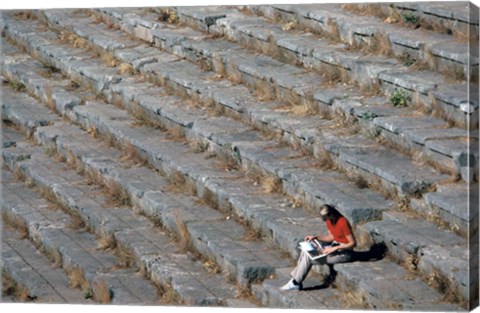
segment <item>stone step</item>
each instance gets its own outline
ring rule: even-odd
[[[467,240],[450,231],[438,229],[435,224],[401,213],[388,212],[384,216],[384,220],[371,222],[364,225],[373,236],[375,242],[386,244],[390,255],[401,262],[412,272],[418,272],[422,278],[443,292],[447,290],[453,295],[457,296],[460,300],[471,299],[475,289],[476,280],[472,280],[469,275]]]
[[[260,161],[261,167],[266,168],[270,171],[270,174],[278,175],[285,181],[284,185],[290,190],[291,194],[295,194],[299,184],[301,188],[306,193],[310,203],[318,206],[321,201],[330,202],[338,205],[343,209],[345,214],[355,223],[374,218],[379,219],[381,211],[377,211],[370,209],[373,207],[382,207],[381,202],[372,202],[376,197],[373,193],[363,198],[367,200],[364,205],[358,202],[364,191],[353,186],[345,185],[340,189],[337,187],[343,183],[338,180],[331,184],[322,183],[321,188],[327,192],[319,191],[311,187],[312,183],[303,183],[299,178],[306,180],[305,171],[293,171],[284,169],[286,165],[285,161],[281,161],[276,164],[266,164]],[[409,180],[405,183],[405,176],[398,178],[393,174],[387,172],[392,172],[388,165],[383,169],[377,169],[378,174],[384,177],[386,181],[393,179],[398,186],[401,192],[405,192],[414,193],[428,185],[428,180],[417,182],[411,177],[406,177],[414,182],[412,185]],[[261,149],[255,148],[259,151],[251,157],[252,153],[240,145],[237,145],[237,149],[242,157],[242,159],[257,160],[267,155]],[[133,98],[135,101],[135,92],[129,89],[123,91],[125,98]],[[116,91],[121,89],[121,83],[111,87]],[[128,81],[124,83],[134,90],[137,88]],[[211,132],[206,135],[207,139],[214,137]],[[396,156],[387,155],[387,159],[396,158]],[[182,126],[194,122],[181,122]],[[363,167],[369,169],[369,164],[363,164]],[[250,162],[257,166],[259,162]],[[272,159],[271,153],[267,158]],[[360,210],[357,209],[359,204],[361,204]],[[401,161],[396,169],[400,168]],[[359,196],[351,197],[357,193]],[[333,146],[333,152],[337,147]],[[332,194],[332,190],[338,191]],[[162,113],[167,113],[164,109]],[[195,126],[194,130],[199,130]],[[332,178],[336,176],[328,175]],[[173,109],[175,113],[178,110]],[[154,110],[153,116],[156,115]],[[319,187],[318,183],[315,187]],[[282,159],[282,154],[279,158]]]
[[[10,88],[2,88],[2,115],[8,115],[11,121],[26,132],[29,136],[34,133],[35,129],[40,126],[44,126],[49,125],[60,119],[53,114],[42,110],[42,105],[27,95],[15,92]],[[18,82],[17,84],[22,84]]]
[[[478,188],[474,185],[466,186],[462,184],[446,184],[441,186],[434,192],[430,192],[425,195],[424,199],[412,200],[412,207],[425,215],[430,215],[432,219],[440,219],[445,222],[446,226],[467,238],[473,238],[478,231],[478,212],[476,212],[474,204],[478,202]]]
[[[316,190],[310,187],[311,184],[301,183],[309,178],[307,169],[295,170],[300,164],[304,169],[308,164],[309,160],[294,152],[284,148],[275,158],[273,154],[267,156],[270,160],[266,166],[254,160],[259,159],[266,155],[261,150],[250,145],[241,145],[241,143],[254,141],[260,144],[262,140],[256,133],[248,127],[231,119],[221,118],[210,118],[200,110],[190,109],[184,112],[177,105],[183,100],[173,97],[167,98],[168,102],[160,104],[156,103],[158,98],[155,94],[162,93],[162,91],[154,91],[155,87],[134,79],[123,79],[123,81],[111,87],[113,95],[119,94],[124,103],[132,102],[139,104],[149,116],[162,122],[162,124],[175,127],[182,126],[182,133],[186,133],[187,137],[197,140],[206,141],[211,145],[221,146],[225,154],[230,154],[232,149],[236,149],[242,158],[252,160],[248,166],[267,167],[270,175],[279,176],[290,186],[291,194],[295,194],[297,188],[302,188],[308,195],[312,204],[317,206],[322,201],[331,201],[343,209],[345,214],[355,223],[371,219],[377,219],[381,217],[381,212],[392,205],[374,193],[358,188],[352,183],[343,182],[341,176],[332,172],[325,172],[332,180],[315,187],[323,186],[324,192]],[[89,112],[82,113],[83,109],[79,108],[78,115],[82,119],[94,117]],[[110,114],[101,106],[89,106],[90,110],[103,110],[106,115]],[[296,160],[292,160],[291,165],[284,158],[284,153],[289,154],[289,158],[295,156]],[[274,148],[276,143],[263,140],[267,144]],[[42,85],[39,83],[31,89],[43,89]],[[279,174],[280,168],[289,168],[288,172],[284,170],[284,174]],[[6,68],[9,72],[19,73],[18,70]],[[88,128],[92,125],[83,124]],[[111,94],[108,98],[115,98]],[[95,116],[101,113],[97,112]],[[340,184],[342,188],[338,188]]]
[[[220,277],[214,277],[205,270],[199,262],[195,262],[187,255],[178,253],[176,245],[167,235],[154,229],[153,223],[144,217],[135,215],[130,208],[121,208],[108,206],[104,196],[99,196],[95,188],[85,183],[85,179],[78,175],[61,164],[53,164],[47,156],[32,155],[28,163],[17,164],[36,185],[46,189],[52,188],[50,192],[55,195],[56,199],[80,216],[90,228],[95,231],[98,236],[109,243],[113,242],[118,247],[127,248],[127,257],[130,252],[137,265],[142,268],[149,277],[153,281],[159,286],[171,286],[180,298],[181,303],[191,305],[222,305],[229,297],[235,297],[235,288]],[[108,276],[120,283],[125,277],[120,273],[117,278],[116,273]],[[149,289],[142,292],[141,285],[134,285],[140,293],[150,294]],[[162,299],[168,301],[165,290]],[[136,283],[132,280],[129,284]]]
[[[399,23],[403,22],[412,27],[430,30],[443,34],[449,34],[454,36],[463,41],[471,35],[478,34],[479,27],[478,14],[473,13],[475,9],[472,4],[467,2],[460,4],[453,2],[435,2],[437,3],[421,2],[417,3],[411,2],[403,3],[392,3],[388,6],[383,4],[373,5],[365,4],[351,5],[343,8],[358,14],[370,14],[393,23]],[[387,19],[391,16],[390,20]]]
[[[156,64],[149,64],[145,66],[145,68],[149,67],[145,71],[151,75],[151,74],[161,70],[166,71],[165,67],[164,66],[160,66]],[[190,67],[190,65],[186,64],[184,65],[186,66],[182,66],[176,69],[174,73],[177,73],[180,68],[186,69],[184,68]],[[182,75],[182,78],[178,77],[176,83],[183,82],[186,80],[185,79]],[[172,72],[172,76],[169,71],[169,73],[167,79],[175,79]],[[175,62],[175,64],[174,65],[178,67],[182,63]],[[402,188],[397,189],[401,192],[403,192]],[[205,77],[207,76],[203,75],[203,79],[207,78]],[[192,88],[192,84],[191,86],[189,82],[189,87]],[[205,89],[200,87],[199,85],[199,88],[204,90]],[[171,59],[166,59],[169,60]]]
[[[328,36],[334,40],[340,40],[358,49],[366,49],[377,53],[392,54],[400,58],[408,56],[409,62],[422,62],[435,71],[455,73],[463,80],[467,77],[471,66],[478,68],[478,55],[471,64],[467,61],[469,53],[468,44],[465,40],[460,45],[457,38],[446,34],[440,34],[433,31],[403,27],[398,24],[390,24],[375,16],[360,16],[343,9],[345,5],[337,4],[287,5],[260,6],[250,7],[254,11],[258,12],[276,20],[280,20],[284,22],[293,22],[297,27],[306,28]],[[382,35],[385,42],[380,42]]]
[[[291,223],[294,225],[295,225],[295,231],[298,233],[303,232],[305,231],[305,227],[304,229],[302,224],[300,227],[298,223],[293,223],[291,222],[295,222],[297,221],[289,220],[288,219],[288,223]],[[140,194],[142,193],[138,186],[139,183],[137,182],[138,183],[134,185],[136,186],[130,186],[131,191],[132,190],[134,190],[138,193],[136,194]],[[59,131],[61,134],[63,131],[56,130],[57,134],[56,132],[55,136],[58,135]],[[72,140],[70,139],[65,139],[65,142],[72,142]],[[122,119],[124,117],[120,115],[119,114],[118,118]],[[122,177],[118,179],[121,179],[125,177],[125,176]],[[318,223],[318,221],[314,221],[317,223]],[[114,117],[117,117],[116,114]],[[48,129],[46,128],[41,128],[44,129]],[[182,151],[178,150],[176,151],[180,151],[180,152]],[[266,200],[264,197],[264,201]],[[55,131],[52,132],[55,133]],[[44,136],[47,137],[49,136]],[[75,137],[70,137],[73,138]],[[253,212],[255,211],[250,211]]]
[[[51,262],[34,247],[28,239],[22,238],[20,234],[4,222],[2,226],[2,262],[3,274],[9,279],[3,280],[3,286],[13,283],[9,292],[13,295],[16,301],[26,302],[31,301],[37,303],[59,303],[82,304],[92,304],[91,300],[85,298],[80,291],[69,288],[68,278],[62,270],[57,268],[52,268]],[[2,172],[2,177],[4,181],[8,179],[9,174]],[[6,294],[2,294],[2,302],[5,295]]]
[[[214,243],[218,237],[218,233],[222,233],[221,229],[224,229],[225,237],[228,238],[227,228],[231,232],[233,225],[228,225],[232,222],[225,222],[209,220],[207,224],[214,223],[216,227],[209,232],[203,228],[203,232],[207,237],[198,235],[196,236],[192,235],[197,249],[211,257],[217,258],[217,261],[233,275],[237,275],[237,279],[241,284],[246,285],[250,284],[254,280],[261,279],[274,271],[275,266],[281,266],[287,261],[282,261],[281,257],[261,243],[252,245],[248,243],[242,243],[242,238],[246,235],[244,229],[238,225],[235,231],[235,236],[229,235],[233,245],[227,249],[220,245]],[[131,135],[138,136],[146,139],[145,132],[138,133],[134,128],[130,129],[131,134],[126,133],[122,134],[124,127],[131,128],[131,121],[122,124],[123,129],[118,129],[117,134],[118,137],[123,137]],[[98,117],[110,119],[126,120],[127,116],[109,111],[106,116],[101,113]],[[171,211],[167,211],[165,216],[158,216],[164,219],[169,218],[170,227],[175,228],[179,231],[176,219],[172,221]],[[196,227],[205,227],[205,222],[198,225],[192,222],[188,227],[189,232],[194,234]],[[100,160],[100,165],[97,160],[91,160],[98,166],[105,167],[105,153],[103,153]],[[211,176],[212,171],[203,165],[204,173],[201,172],[197,174]],[[233,179],[233,175],[219,173],[218,178]],[[220,218],[216,212],[211,218],[215,220]],[[189,166],[186,158],[181,166]],[[204,214],[204,216],[211,216],[216,211],[212,210],[210,214]],[[134,174],[119,172],[122,176]],[[152,203],[158,206],[158,200],[152,200]],[[62,130],[62,134],[69,134],[68,130]],[[181,147],[173,149],[178,151],[186,149]],[[175,158],[169,155],[167,156],[172,162]],[[80,147],[81,151],[85,152],[86,147]],[[89,106],[88,104],[85,106],[79,106],[78,109]],[[98,129],[102,129],[101,125],[97,123]],[[175,168],[171,168],[170,171],[175,171]],[[276,260],[273,265],[271,260]],[[58,132],[53,136],[59,136]],[[208,243],[208,247],[202,242]],[[245,252],[244,250],[248,251],[252,250],[253,252]],[[41,138],[43,133],[39,132]],[[44,144],[48,146],[49,141]],[[103,109],[99,107],[99,112]],[[152,153],[147,148],[147,152]],[[195,209],[200,210],[197,206]],[[53,127],[54,131],[57,127]],[[130,137],[127,141],[134,137]],[[98,151],[97,147],[94,151]],[[142,176],[140,173],[136,175]],[[59,141],[58,137],[55,139]],[[159,140],[166,140],[164,138]],[[293,243],[288,244],[293,245]]]
[[[319,106],[340,110],[349,116],[353,117],[370,133],[374,133],[376,137],[380,136],[409,154],[418,155],[439,167],[456,175],[462,175],[466,181],[472,181],[464,172],[471,170],[460,164],[459,155],[450,138],[467,138],[470,134],[460,129],[448,127],[442,136],[424,138],[419,140],[415,133],[423,129],[418,128],[419,124],[407,125],[400,120],[393,123],[398,126],[393,128],[383,125],[383,118],[394,119],[398,115],[404,114],[410,118],[417,114],[406,109],[396,108],[388,109],[388,100],[380,98],[357,98],[358,93],[353,93],[353,100],[342,90],[327,88],[328,89],[312,93]],[[212,41],[212,45],[206,47],[205,40],[197,43],[185,38],[185,34],[179,28],[176,34],[177,40],[184,40],[171,48],[168,43],[160,44],[161,47],[195,62],[201,62],[207,54],[212,61],[227,45],[230,49],[232,45],[217,44],[219,41]],[[236,95],[239,91],[237,86],[223,89],[228,86],[223,85],[221,90],[207,91],[198,84],[186,85],[186,75],[180,79],[164,75],[163,80],[174,80],[176,84],[187,89],[187,93],[191,93],[190,89],[195,86],[201,98],[206,93],[207,99],[223,105],[244,115],[245,108],[238,107],[238,103],[248,103],[256,99],[246,92],[236,97],[234,102],[225,97],[223,92],[233,88]],[[462,97],[466,97],[468,93],[465,86],[444,87],[440,86],[436,92],[438,96],[437,103],[452,101],[452,95],[456,93],[454,106],[459,107],[463,105]],[[439,128],[447,128],[447,123],[437,117],[420,117],[420,120],[427,122],[433,133],[437,133]],[[417,85],[420,78],[406,73],[405,88],[412,90]],[[174,32],[171,28],[161,29],[164,25],[157,23],[158,27],[153,30],[151,38],[161,37],[162,32],[167,32],[171,37]],[[449,148],[440,151],[425,144],[427,139],[435,139],[436,143],[444,145]],[[298,82],[286,88],[296,86],[296,91],[302,94],[301,90],[306,88],[299,80],[302,76],[289,78],[289,80]],[[257,65],[246,67],[237,61],[243,58],[235,58],[240,72],[244,71],[251,73]],[[151,75],[160,70],[167,71],[164,67],[153,67],[146,71]],[[263,66],[271,66],[264,59],[258,58],[257,64],[266,64]],[[431,79],[424,74],[423,82],[431,85]],[[388,76],[393,85],[397,83],[395,75]],[[278,82],[278,74],[267,78]],[[468,149],[467,145],[463,145],[462,149],[464,154]],[[472,159],[477,160],[478,154],[472,153]],[[118,21],[118,25],[123,25],[129,21]],[[454,113],[450,109],[445,109],[446,114]],[[290,72],[283,64],[282,71]],[[258,118],[255,111],[251,111],[253,117]],[[317,75],[316,80],[321,81],[322,77]],[[191,49],[195,49],[196,54],[192,55]],[[388,87],[395,94],[395,88]],[[245,98],[244,102],[240,102],[240,97]],[[197,74],[209,78],[205,74]],[[475,161],[473,168],[479,163]],[[155,39],[150,39],[153,44]],[[140,17],[146,20],[148,17]],[[187,64],[184,68],[190,68]],[[292,68],[291,73],[296,72]],[[375,59],[376,65],[379,61]],[[132,34],[136,33],[132,29]],[[179,53],[179,44],[181,49]]]
[[[358,308],[360,303],[361,308],[376,309],[405,310],[414,310],[453,311],[457,310],[461,307],[456,304],[452,304],[445,300],[446,296],[436,291],[426,283],[417,278],[412,278],[406,270],[401,266],[387,260],[382,260],[375,262],[359,262],[339,264],[335,266],[338,273],[337,279],[335,283],[340,287],[351,291],[345,296],[351,304],[352,308]]]
[[[158,303],[156,289],[142,278],[138,278],[135,273],[130,270],[117,270],[118,262],[115,256],[103,251],[98,251],[95,236],[82,230],[72,230],[74,219],[59,209],[55,209],[55,205],[44,200],[35,192],[25,187],[22,183],[10,182],[2,185],[4,191],[4,198],[2,204],[2,210],[9,218],[15,221],[28,231],[29,238],[38,246],[49,254],[56,266],[61,266],[68,276],[72,287],[80,288],[87,298],[94,295],[97,302],[105,302],[115,304],[129,304],[138,303],[149,304]]]

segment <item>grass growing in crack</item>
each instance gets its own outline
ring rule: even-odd
[[[261,80],[256,80],[254,88],[254,95],[257,99],[258,100],[262,102],[267,101],[272,101],[276,99],[276,95],[275,88],[272,87],[269,83],[264,80],[260,79]]]
[[[25,302],[31,300],[35,300],[30,297],[30,294],[28,290],[28,289],[18,284],[15,280],[10,277],[5,270],[2,270],[2,296],[8,297],[10,296],[21,301],[21,302]]]
[[[8,84],[11,89],[17,92],[22,92],[26,90],[26,86],[21,82],[19,80],[13,79],[8,81]]]
[[[126,162],[130,163],[131,166],[145,166],[148,162],[149,161],[145,158],[147,157],[142,156],[136,147],[130,143],[128,143],[123,146],[122,147],[121,151],[122,155],[120,159],[122,162]]]
[[[221,56],[217,54],[215,54],[212,59],[212,65],[214,70],[219,78],[222,78],[226,76],[226,70],[225,65],[223,61]]]
[[[109,288],[108,284],[104,281],[95,281],[93,285],[92,292],[93,290],[93,299],[98,302],[102,304],[107,304],[111,303],[113,296],[112,290]]]
[[[214,258],[208,258],[202,262],[203,267],[210,273],[213,274],[219,274],[223,271],[222,270],[220,266],[216,261]]]
[[[412,101],[410,93],[408,91],[401,89],[396,89],[389,97],[389,102],[395,107],[405,107],[412,103],[410,102]]]
[[[29,231],[27,225],[24,220],[17,216],[9,214],[6,212],[2,212],[2,219],[4,224],[16,230],[15,231],[20,235],[20,239],[24,239],[28,237],[29,235]]]
[[[166,304],[182,304],[182,302],[181,298],[178,293],[174,290],[171,284],[166,284],[159,287],[160,299],[161,303]]]
[[[175,220],[178,231],[176,235],[177,241],[178,252],[181,253],[185,253],[193,251],[193,247],[191,237],[185,222],[182,221],[181,213],[177,210],[175,211],[174,212]]]
[[[123,207],[130,206],[131,203],[129,194],[119,183],[111,179],[106,179],[103,184],[104,188],[103,188],[108,200],[107,201],[107,206],[116,206]]]
[[[65,271],[66,271],[69,282],[69,287],[75,289],[79,289],[85,292],[86,291],[91,288],[88,282],[85,277],[83,269],[78,267],[72,267],[70,268],[66,268]]]

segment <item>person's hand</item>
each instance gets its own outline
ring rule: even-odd
[[[329,254],[336,251],[338,249],[335,247],[329,246],[325,248],[324,248],[322,252],[325,254]]]
[[[314,240],[315,238],[315,236],[306,236],[304,239],[304,240],[309,242]]]

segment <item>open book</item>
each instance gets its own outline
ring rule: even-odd
[[[314,242],[304,241],[299,243],[300,249],[305,252],[307,253],[311,260],[317,260],[327,256],[329,254],[322,254],[323,249],[324,249],[320,242],[318,240],[314,240]]]

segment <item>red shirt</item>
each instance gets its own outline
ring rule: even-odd
[[[341,243],[348,243],[348,241],[347,236],[352,234],[351,228],[348,222],[345,217],[340,217],[335,225],[332,224],[330,220],[327,220],[326,223],[328,229],[333,236],[334,240],[335,241]]]

